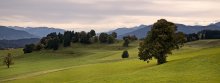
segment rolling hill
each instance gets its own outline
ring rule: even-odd
[[[0,82],[7,83],[65,83],[128,83],[143,83],[147,82],[154,83],[186,83],[190,82],[197,83],[220,83],[220,60],[219,62],[220,56],[220,40],[200,40],[198,41],[186,43],[184,47],[178,50],[173,51],[173,54],[168,57],[168,62],[164,64],[160,65],[156,65],[156,60],[153,59],[150,63],[147,63],[139,60],[137,56],[138,50],[137,51],[138,42],[133,42],[129,48],[121,48],[122,42],[110,45],[104,44],[91,44],[93,45],[74,44],[68,48],[61,48],[59,51],[45,50],[28,54],[23,54],[21,49],[7,50],[0,51],[0,56],[8,53],[8,52],[12,53],[15,57],[15,63],[12,67],[8,69],[4,66],[0,66]],[[127,49],[129,53],[130,57],[127,59],[121,59],[121,55],[123,50]]]

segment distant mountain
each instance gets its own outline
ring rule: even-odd
[[[211,25],[219,26],[220,28],[220,22],[216,22],[218,23],[210,24]]]
[[[64,33],[65,30],[61,29],[54,28],[42,27],[25,27],[27,28],[14,26],[12,27],[13,26],[8,27],[13,29],[25,31],[31,34],[41,37],[43,37],[50,33],[55,32],[60,33],[58,32],[63,33]]]
[[[25,39],[11,40],[0,40],[0,49],[13,48],[21,48],[25,46],[26,44],[30,44],[34,43],[35,44],[39,42],[41,40],[38,38],[31,38],[29,39]]]
[[[0,26],[0,40],[14,40],[28,38],[38,38],[38,37],[27,32],[13,29],[9,28],[5,26]]]
[[[133,31],[137,30],[146,26],[147,25],[139,25],[141,26],[137,26],[130,28],[124,28],[126,27],[122,28],[118,28],[118,29],[107,32],[109,34],[113,33],[111,32],[116,32],[118,36],[119,35],[122,35]]]
[[[140,26],[128,28],[119,28],[115,30],[110,31],[109,34],[110,32],[114,32],[118,33],[118,39],[122,39],[125,36],[130,35],[134,35],[138,37],[138,38],[142,38],[146,37],[146,34],[149,33],[147,32],[151,30],[152,25],[142,25]],[[178,31],[182,32],[186,33],[184,34],[196,33],[203,30],[220,30],[220,22],[214,24],[212,24],[205,26],[200,26],[198,25],[194,26],[190,26],[182,24],[176,24],[178,28]]]
[[[139,38],[144,38],[146,36],[147,32],[151,30],[151,26],[143,25],[141,26],[143,27],[136,29],[138,30],[135,30],[131,32],[126,33],[121,35],[118,35],[118,39],[121,39],[125,36],[130,35],[134,35]]]

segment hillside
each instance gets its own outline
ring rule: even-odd
[[[219,68],[220,63],[219,58],[220,60],[220,40],[201,40],[198,41],[187,43],[184,47],[179,50],[175,50],[173,54],[168,57],[168,63],[161,65],[156,65],[156,61],[154,60],[148,63],[138,60],[137,55],[137,48],[138,42],[133,42],[128,49],[130,56],[128,59],[121,59],[121,53],[126,48],[121,48],[121,42],[112,45],[98,44],[89,45],[75,44],[68,48],[61,48],[61,50],[55,51],[46,50],[23,55],[21,49],[17,49],[9,51],[0,51],[0,56],[4,55],[9,52],[16,56],[15,60],[15,64],[10,69],[6,69],[5,66],[0,66],[0,81],[7,83],[40,83],[38,82],[55,83],[67,82],[74,83],[122,83],[141,83],[145,82],[156,83],[162,82],[173,83],[199,82],[200,83],[220,83],[220,66]]]
[[[15,40],[19,39],[32,38],[38,38],[38,36],[33,35],[24,31],[17,30],[9,28],[4,26],[0,26],[0,40]]]

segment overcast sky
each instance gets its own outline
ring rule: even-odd
[[[68,30],[85,30],[87,31],[91,29],[95,29],[97,31],[106,31],[121,27],[128,27],[137,26],[141,24],[147,24],[145,25],[151,24],[155,22],[159,19],[164,18],[170,21],[177,23],[181,23],[189,25],[205,25],[219,21],[220,21],[220,0],[0,0],[0,25],[11,26],[33,26],[35,27],[40,26],[44,26],[60,28]]]

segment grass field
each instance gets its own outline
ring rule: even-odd
[[[156,65],[156,60],[153,60],[149,63],[144,62],[139,60],[137,56],[138,50],[137,51],[138,42],[131,43],[131,45],[129,48],[122,48],[121,43],[113,44],[114,45],[96,44],[90,45],[74,44],[68,48],[61,48],[60,50],[56,51],[47,50],[36,52],[29,54],[23,54],[22,49],[18,49],[10,50],[0,51],[0,56],[6,55],[9,52],[15,55],[14,64],[11,68],[7,69],[6,66],[0,65],[0,83],[148,83],[200,83],[220,83],[220,40],[201,40],[197,41],[188,43],[182,48],[178,50],[173,51],[173,54],[168,57],[168,62],[164,64],[160,65]],[[124,49],[128,50],[130,57],[127,59],[122,59],[121,56],[122,52]]]

